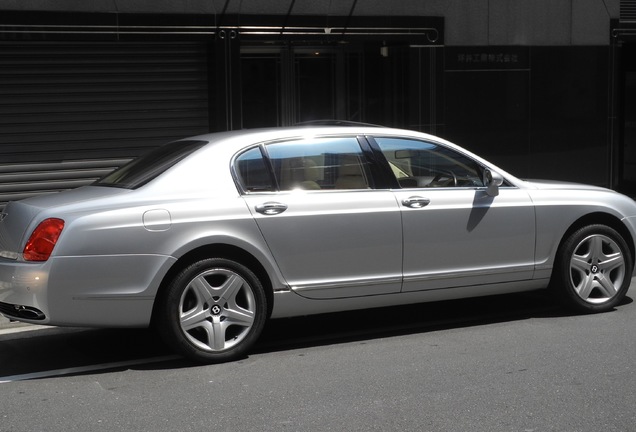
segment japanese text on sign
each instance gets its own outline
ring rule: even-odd
[[[457,62],[465,64],[486,64],[519,63],[519,58],[517,54],[497,53],[498,54],[490,53],[457,53]]]

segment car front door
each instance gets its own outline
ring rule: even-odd
[[[304,139],[272,143],[249,150],[236,158],[235,171],[244,190],[243,196],[288,284],[300,295],[316,299],[339,298],[400,292],[402,277],[402,231],[400,210],[391,191],[375,189],[370,167],[356,136]]]
[[[532,203],[526,192],[510,185],[501,187],[497,197],[489,196],[483,181],[483,166],[456,150],[439,144],[411,139],[376,137],[375,141],[386,158],[399,186],[394,192],[402,212],[404,236],[404,291],[414,291],[473,286],[478,290],[480,286],[532,279],[534,272],[535,215]]]

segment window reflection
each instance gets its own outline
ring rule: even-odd
[[[391,166],[392,171],[402,188],[431,187],[483,187],[482,169],[475,161],[451,149],[435,144],[427,142],[396,138],[375,138],[377,143]]]

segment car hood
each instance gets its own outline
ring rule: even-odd
[[[66,212],[83,209],[90,206],[90,202],[106,200],[132,192],[125,189],[91,186],[86,186],[76,189],[29,198],[19,201],[10,202],[1,213],[0,220],[0,258],[6,258],[17,259],[16,253],[21,251],[22,245],[25,241],[24,237],[30,234],[37,224],[47,217],[55,217],[57,212]]]
[[[557,181],[545,180],[536,180],[525,180],[525,184],[529,187],[534,189],[545,190],[584,190],[605,191],[609,191],[609,189],[602,187],[578,183]]]

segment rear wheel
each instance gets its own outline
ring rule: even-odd
[[[260,335],[266,319],[267,304],[264,290],[258,278],[247,268],[241,264],[230,260],[214,258],[197,262],[184,269],[174,278],[158,301],[156,321],[160,333],[168,345],[186,357],[199,362],[214,363],[234,360],[244,355]]]
[[[580,312],[602,312],[610,310],[622,301],[630,285],[632,270],[632,260],[629,248],[623,238],[613,229],[604,225],[590,225],[582,228],[573,233],[560,247],[555,266],[555,276],[553,283],[560,294],[566,305]]]

